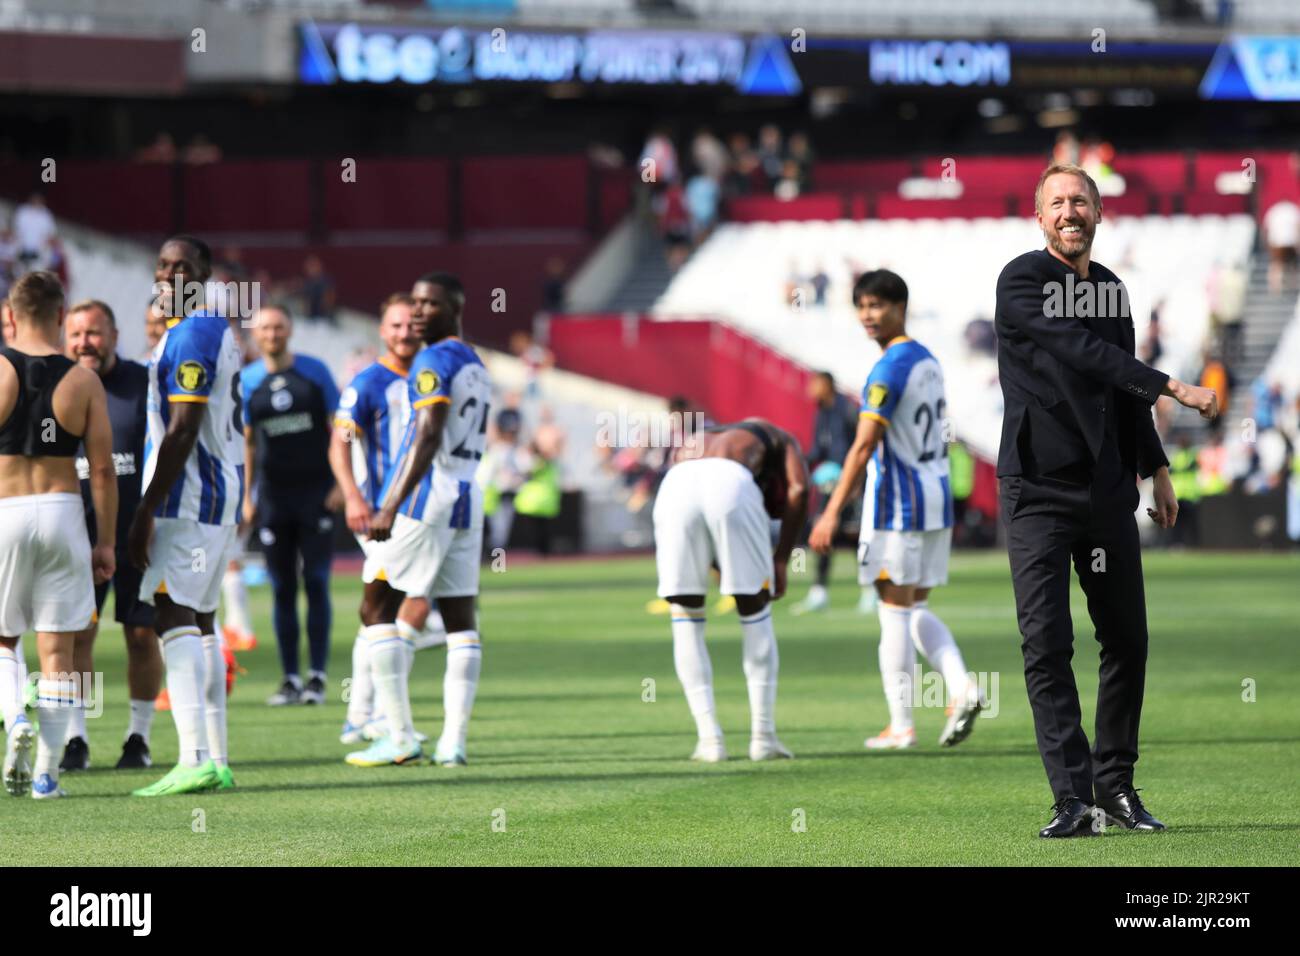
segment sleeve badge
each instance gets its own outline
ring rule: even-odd
[[[180,389],[187,392],[195,392],[202,388],[207,382],[207,373],[202,364],[193,360],[182,362],[178,367],[175,374],[175,382]]]
[[[417,373],[415,384],[415,389],[418,395],[423,396],[432,395],[439,385],[439,378],[436,372],[431,369],[424,369]]]

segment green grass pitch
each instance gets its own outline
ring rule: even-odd
[[[653,589],[653,562],[645,558],[521,565],[483,576],[484,670],[469,741],[470,767],[452,770],[429,766],[362,769],[345,766],[338,738],[360,584],[349,575],[337,578],[330,701],[322,708],[269,709],[262,703],[279,679],[266,588],[251,594],[261,648],[240,658],[247,669],[231,699],[230,736],[237,791],[160,799],[131,798],[128,791],[156,779],[176,755],[171,715],[155,720],[153,771],[113,771],[126,721],[123,647],[116,624],[108,624],[98,643],[97,668],[106,673],[107,709],[90,727],[93,770],[63,778],[71,799],[42,804],[0,796],[0,833],[10,861],[63,865],[690,864],[1294,865],[1300,862],[1300,730],[1295,691],[1300,682],[1300,556],[1146,554],[1147,586],[1152,643],[1137,781],[1150,808],[1172,827],[1169,833],[1142,837],[1113,830],[1100,840],[1040,841],[1035,831],[1048,820],[1051,799],[1033,739],[1005,554],[957,555],[949,584],[931,605],[950,624],[972,670],[998,674],[997,715],[980,719],[971,738],[953,751],[937,747],[942,707],[918,711],[919,748],[904,753],[866,754],[861,741],[887,723],[876,661],[877,622],[856,614],[850,555],[838,555],[831,612],[792,618],[788,600],[775,609],[782,665],[777,728],[798,759],[759,765],[746,760],[748,721],[736,615],[711,615],[708,632],[720,712],[733,759],[721,766],[691,764],[694,728],[673,672],[668,621],[642,610]],[[420,652],[412,684],[417,726],[435,736],[439,728],[443,650]],[[1095,701],[1097,649],[1075,586],[1076,667],[1089,729]],[[792,574],[792,597],[802,597],[808,576]],[[643,701],[647,679],[655,681],[655,701]],[[1246,680],[1254,683],[1254,701],[1242,700]]]

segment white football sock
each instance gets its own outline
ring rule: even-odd
[[[76,682],[69,679],[49,679],[42,677],[38,683],[39,742],[33,768],[34,778],[46,773],[57,781],[59,774],[58,765],[63,753],[68,723],[77,698]]]
[[[130,719],[126,737],[137,734],[143,738],[146,744],[149,743],[151,728],[155,711],[155,700],[130,699]]]
[[[202,635],[202,644],[206,670],[204,710],[207,736],[211,758],[220,767],[228,764],[226,711],[227,703],[226,683],[227,671],[221,639],[214,634]]]
[[[249,616],[247,594],[241,570],[233,570],[228,568],[223,575],[222,587],[227,623],[237,631],[244,633],[252,633],[251,621]]]
[[[700,739],[721,738],[723,734],[717,719],[712,684],[711,662],[705,642],[705,613],[703,608],[690,608],[672,603],[670,607],[675,669],[686,696],[691,713],[697,725],[697,733]]]
[[[444,727],[441,739],[445,741],[453,741],[463,748],[466,743],[468,724],[474,701],[481,668],[481,643],[477,631],[460,631],[447,634],[446,669],[444,679]]]
[[[365,627],[365,638],[369,642],[368,655],[378,708],[384,712],[388,722],[389,736],[400,746],[410,746],[414,739],[408,684],[411,653],[410,644],[399,635],[398,628],[393,623],[382,623]]]
[[[6,731],[12,731],[15,721],[24,714],[23,701],[23,684],[21,655],[21,643],[16,648],[12,649],[0,645],[0,711]]]
[[[927,601],[914,603],[910,624],[910,634],[915,647],[925,656],[931,667],[941,672],[947,688],[949,699],[965,698],[971,683],[963,658],[950,630],[942,620],[929,610]]]
[[[406,642],[409,652],[409,657],[407,667],[408,678],[414,663],[415,657],[415,642],[420,636],[421,632],[412,625],[403,620],[398,619],[396,623],[399,636]]]
[[[754,615],[740,617],[742,633],[743,667],[747,683],[751,714],[751,736],[756,738],[775,736],[774,716],[779,660],[770,604]]]
[[[910,639],[909,624],[912,608],[893,605],[882,601],[877,605],[880,624],[879,668],[890,715],[890,726],[895,733],[913,728],[912,707],[912,690],[915,677],[915,653]]]
[[[368,652],[369,644],[365,636],[365,628],[359,626],[352,650],[352,671],[346,720],[355,726],[360,727],[370,720],[374,699],[374,687],[371,677]]]
[[[84,740],[88,740],[86,727],[85,706],[84,698],[81,698],[71,710],[69,716],[67,732],[67,741],[75,737],[80,737]]]
[[[204,710],[206,675],[205,652],[198,626],[189,625],[174,628],[161,635],[166,673],[166,682],[179,744],[179,764],[188,767],[198,767],[210,757]]]

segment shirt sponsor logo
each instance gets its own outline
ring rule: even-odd
[[[262,426],[265,434],[269,437],[277,437],[285,435],[306,432],[312,430],[312,419],[310,413],[304,412],[267,419]]]
[[[869,406],[873,408],[881,408],[887,401],[889,394],[889,390],[887,385],[883,383],[874,383],[869,387],[867,401]]]

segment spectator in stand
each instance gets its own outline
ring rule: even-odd
[[[700,173],[720,185],[727,175],[731,164],[731,160],[726,147],[708,128],[700,128],[693,137],[691,152],[693,163]]]
[[[565,297],[567,264],[561,257],[553,256],[548,259],[545,265],[545,278],[543,283],[542,292],[541,309],[546,312],[562,312],[565,308]]]
[[[1218,337],[1225,360],[1230,362],[1238,360],[1241,335],[1241,327],[1244,311],[1248,280],[1246,269],[1240,262],[1216,263],[1207,282],[1207,290],[1211,307],[1211,332]]]
[[[313,254],[308,256],[304,261],[300,285],[306,316],[320,318],[333,322],[336,308],[336,293],[333,279],[327,275],[319,257]]]
[[[758,159],[753,150],[750,137],[742,131],[732,134],[729,140],[730,163],[723,185],[724,196],[729,199],[748,195],[753,191],[755,174],[758,167]]]
[[[674,183],[665,190],[663,196],[663,214],[661,220],[661,229],[665,244],[667,263],[670,270],[676,272],[689,256],[691,249],[691,221],[686,202],[685,191],[680,184]]]
[[[1261,431],[1278,426],[1284,402],[1282,387],[1279,382],[1268,382],[1262,374],[1255,381],[1252,387],[1254,402],[1254,417],[1257,429]]]
[[[136,162],[165,163],[174,163],[177,157],[177,152],[174,141],[170,134],[164,131],[159,131],[152,142],[135,153]]]
[[[49,240],[48,247],[48,254],[46,264],[46,268],[57,276],[65,289],[69,287],[70,275],[66,250],[62,239],[56,235]]]
[[[699,171],[688,180],[684,194],[684,200],[689,220],[690,239],[693,246],[697,246],[706,239],[716,225],[720,198],[720,188],[718,179]]]
[[[554,366],[554,356],[545,346],[537,342],[527,330],[516,330],[509,337],[509,351],[525,365],[527,374],[524,396],[525,400],[535,400],[540,397],[540,373]]]
[[[29,271],[37,267],[46,257],[50,241],[56,237],[57,229],[55,221],[42,194],[36,191],[23,203],[16,208],[13,214],[12,227],[17,248],[16,260],[18,273]]]
[[[814,160],[814,156],[810,141],[806,133],[800,131],[793,134],[789,137],[787,159],[793,161],[798,167],[799,190],[801,194],[809,192],[812,187],[812,171]]]
[[[1161,313],[1166,303],[1161,299],[1152,307],[1148,326],[1143,339],[1138,350],[1138,357],[1141,361],[1149,366],[1156,367],[1163,353],[1163,347],[1161,339]]]
[[[1218,398],[1219,417],[1226,420],[1228,411],[1230,394],[1233,383],[1231,374],[1226,364],[1208,349],[1203,352],[1203,363],[1199,379],[1200,386],[1214,390]],[[1208,423],[1213,430],[1216,426],[1214,421]]]
[[[823,265],[819,263],[816,267],[814,273],[808,278],[813,294],[813,305],[817,308],[825,308],[827,300],[827,293],[830,283],[830,278]]]
[[[1265,214],[1263,223],[1269,254],[1268,282],[1270,291],[1275,294],[1281,291],[1287,279],[1293,278],[1297,259],[1297,249],[1300,245],[1300,206],[1287,198],[1272,205]]]
[[[756,158],[765,178],[768,191],[773,191],[777,183],[782,177],[785,158],[782,134],[778,126],[769,123],[760,128]]]
[[[11,284],[16,276],[14,271],[18,252],[17,244],[12,229],[0,224],[0,300],[6,298]]]
[[[182,155],[183,162],[192,165],[199,165],[216,163],[221,161],[222,155],[221,149],[210,141],[204,134],[200,133],[193,136],[185,148]]]
[[[643,181],[647,181],[660,190],[678,181],[679,175],[677,152],[668,127],[661,125],[653,129],[643,148],[639,162],[638,172]]]
[[[782,164],[780,177],[773,187],[773,193],[776,198],[784,201],[788,201],[798,197],[802,192],[802,184],[799,164],[791,159],[787,159]]]
[[[1069,130],[1063,130],[1057,134],[1052,153],[1052,163],[1057,164],[1071,164],[1078,165],[1080,160],[1080,143],[1074,132]]]

